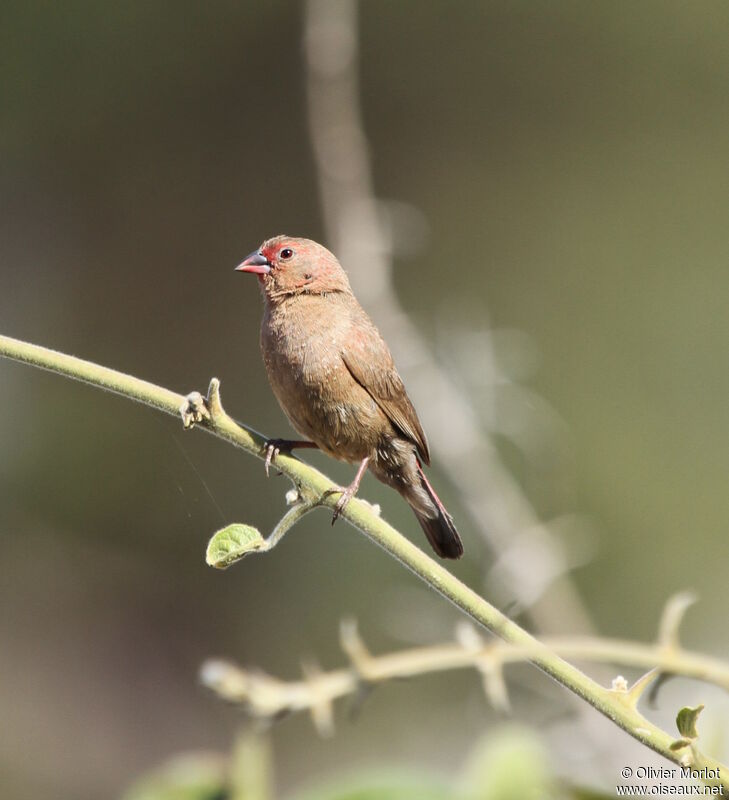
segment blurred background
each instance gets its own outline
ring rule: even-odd
[[[339,254],[365,307],[385,332],[434,447],[433,482],[457,520],[467,551],[454,572],[540,635],[586,632],[652,641],[666,598],[687,587],[701,595],[683,627],[683,641],[690,648],[729,657],[726,605],[729,315],[727,164],[729,160],[729,12],[721,2],[549,3],[328,2],[32,3],[5,0],[0,23],[0,333],[69,352],[185,393],[219,376],[226,410],[268,436],[291,435],[269,389],[258,350],[260,299],[256,281],[231,269],[264,238],[283,232],[323,240]],[[265,478],[261,462],[142,406],[3,359],[0,436],[0,789],[3,797],[64,800],[120,796],[136,777],[182,751],[228,752],[244,717],[198,685],[202,661],[217,655],[294,680],[304,657],[330,669],[345,663],[336,637],[340,618],[353,615],[373,652],[451,640],[460,614],[344,523],[331,529],[327,512],[311,513],[274,551],[221,573],[204,566],[204,546],[215,529],[239,520],[269,531],[284,512],[285,478]],[[399,769],[453,781],[475,742],[503,730],[474,672],[463,670],[380,687],[352,719],[341,704],[334,737],[319,739],[305,714],[281,721],[272,731],[272,763],[278,797],[290,797],[337,774]],[[507,674],[516,720],[538,737],[551,771],[573,783],[611,788],[623,763],[647,763],[651,755],[527,665]],[[652,717],[670,731],[678,706],[707,702],[702,724],[712,755],[727,758],[727,699],[711,687],[675,680],[663,689]],[[400,530],[425,545],[411,513],[396,495],[366,476],[362,490]],[[337,480],[349,482],[352,469],[307,451],[302,455]],[[590,667],[605,681],[617,671]]]

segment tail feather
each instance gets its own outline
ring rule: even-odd
[[[429,513],[410,504],[433,549],[441,558],[459,559],[463,554],[464,548],[451,516],[447,511],[427,479],[419,461],[417,463],[418,473],[422,483],[422,487],[432,502],[434,514]]]

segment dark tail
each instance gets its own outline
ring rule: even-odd
[[[422,487],[432,502],[432,513],[425,512],[410,504],[418,520],[435,552],[442,558],[459,559],[463,554],[464,550],[463,545],[452,519],[425,476],[419,460],[417,465]]]

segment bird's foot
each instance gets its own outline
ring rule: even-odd
[[[263,445],[263,451],[265,454],[265,461],[264,466],[267,477],[269,476],[269,471],[272,461],[282,452],[287,455],[291,455],[294,448],[317,448],[316,444],[309,441],[305,441],[278,439],[270,439]]]
[[[264,467],[267,477],[269,477],[270,466],[273,460],[279,455],[282,450],[286,453],[290,453],[291,451],[290,442],[280,439],[273,439],[267,441],[264,445],[265,458]]]
[[[334,507],[331,523],[332,527],[349,502],[356,494],[359,487],[357,481],[357,485],[352,484],[347,487],[339,487],[329,490],[325,493],[326,495],[334,493],[341,492],[341,495]]]
[[[338,487],[330,489],[324,492],[323,497],[324,498],[332,494],[341,492],[341,496],[335,505],[331,524],[333,526],[350,501],[357,493],[362,478],[367,468],[369,461],[369,457],[365,457],[361,463],[353,481],[348,487]]]
[[[208,401],[200,392],[194,391],[186,396],[179,409],[184,428],[187,429],[193,428],[195,424],[210,420],[211,416]]]

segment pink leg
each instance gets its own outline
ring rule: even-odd
[[[330,490],[327,494],[338,491],[342,492],[341,496],[335,506],[332,521],[333,525],[350,500],[356,495],[362,478],[368,466],[370,456],[364,458],[360,464],[354,479],[350,485],[344,489]]]

